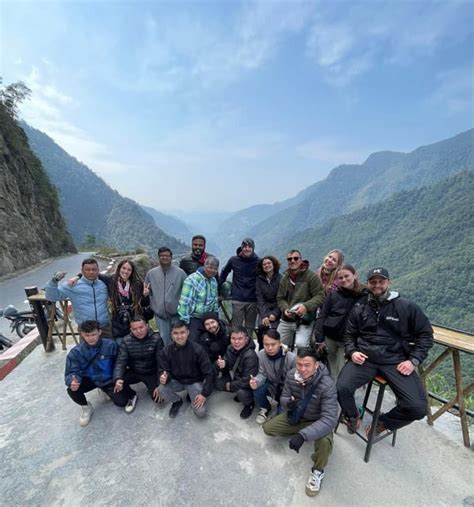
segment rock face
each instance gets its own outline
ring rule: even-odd
[[[67,230],[59,209],[59,204],[56,190],[50,182],[39,161],[29,148],[25,133],[6,112],[0,103],[0,228],[1,232],[0,251],[0,277],[39,262],[49,257],[77,251]]]

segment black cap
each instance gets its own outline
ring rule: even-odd
[[[367,280],[375,276],[379,276],[383,278],[388,279],[390,278],[388,272],[385,268],[379,267],[378,268],[374,268],[370,270],[367,274]]]
[[[203,324],[206,320],[210,320],[211,319],[217,321],[219,320],[218,313],[216,312],[207,312],[203,315],[202,320]]]
[[[251,246],[252,249],[255,249],[255,243],[253,239],[249,238],[245,238],[242,240],[241,247],[243,247],[247,245]]]

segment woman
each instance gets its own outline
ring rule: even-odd
[[[341,266],[344,261],[344,255],[342,251],[337,249],[332,250],[324,257],[322,265],[318,269],[315,273],[319,276],[326,294],[327,294],[331,291],[336,289],[339,284],[337,276],[337,271]]]
[[[279,284],[282,276],[279,272],[280,266],[280,262],[273,256],[269,255],[262,258],[257,266],[256,293],[258,307],[260,319],[258,334],[259,349],[263,347],[263,335],[266,330],[270,328],[277,329],[281,313],[276,301]]]
[[[338,271],[337,278],[339,286],[334,290],[330,291],[325,300],[316,322],[315,331],[315,340],[318,347],[325,343],[328,354],[328,360],[332,379],[336,380],[345,362],[343,338],[349,313],[357,302],[366,297],[368,292],[366,288],[359,283],[358,279],[358,275],[354,267],[348,264],[344,264]]]

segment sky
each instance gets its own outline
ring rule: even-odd
[[[345,1],[180,1],[12,1],[0,0],[0,72],[4,85],[21,80],[32,90],[32,98],[21,106],[21,116],[32,126],[41,130],[126,197],[163,211],[235,211],[252,205],[283,200],[324,177],[340,163],[361,164],[372,152],[384,150],[408,151],[455,135],[474,126],[474,1],[397,0]]]

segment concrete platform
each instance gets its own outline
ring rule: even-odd
[[[1,414],[0,431],[0,499],[3,506],[172,505],[176,506],[259,505],[285,506],[334,505],[474,505],[473,453],[459,442],[452,441],[424,422],[415,423],[399,432],[396,448],[391,448],[388,438],[375,446],[369,464],[363,461],[364,448],[361,440],[347,434],[343,427],[335,438],[335,446],[319,496],[312,498],[305,496],[304,489],[310,469],[311,444],[305,444],[298,454],[288,449],[288,439],[267,437],[253,419],[242,421],[239,417],[240,407],[225,393],[214,394],[209,401],[210,412],[205,420],[197,420],[186,402],[175,420],[168,419],[168,407],[159,408],[147,398],[144,388],[138,387],[140,399],[134,413],[130,415],[101,398],[96,391],[89,395],[96,411],[89,426],[81,428],[78,423],[80,409],[69,400],[64,387],[63,374],[66,351],[58,350],[47,354],[38,346],[25,360],[0,383]]]

